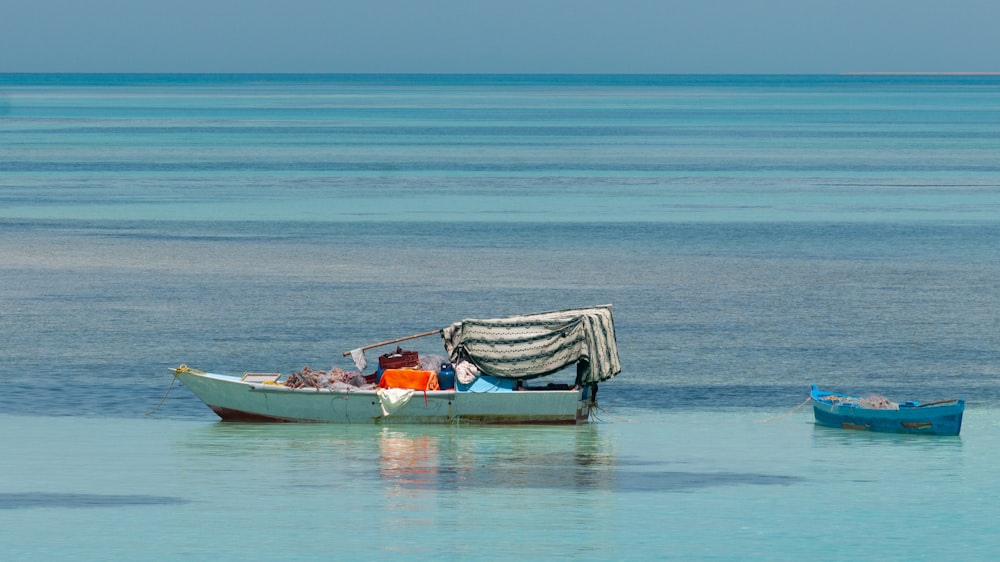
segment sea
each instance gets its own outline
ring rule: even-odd
[[[0,556],[5,560],[993,560],[1000,546],[1000,75],[234,75],[0,74]],[[623,371],[601,386],[594,423],[576,427],[417,426],[223,423],[171,375],[177,365],[225,373],[354,367],[345,350],[444,327],[451,322],[612,303]],[[904,401],[965,398],[967,407],[960,437],[880,434],[816,427],[807,398],[811,387]],[[444,354],[439,337],[424,337],[399,344],[424,354]]]

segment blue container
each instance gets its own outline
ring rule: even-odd
[[[438,382],[440,390],[450,390],[455,388],[455,372],[453,366],[449,363],[442,363],[442,364],[438,373]]]
[[[459,382],[456,390],[462,392],[472,392],[476,393],[491,392],[509,392],[515,390],[517,381],[513,379],[506,379],[484,375],[479,375],[472,383],[466,384]]]

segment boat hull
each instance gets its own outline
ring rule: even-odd
[[[416,391],[405,404],[387,414],[376,390],[347,391],[309,388],[293,389],[281,385],[247,382],[232,376],[190,371],[177,372],[178,379],[225,421],[384,424],[441,424],[458,423],[503,424],[575,424],[588,422],[592,403],[580,390],[557,390],[500,392]]]
[[[956,435],[960,433],[964,409],[964,400],[955,400],[939,404],[930,404],[922,406],[917,403],[900,405],[899,409],[877,409],[860,407],[837,399],[854,398],[849,396],[821,391],[813,386],[812,397],[814,415],[816,423],[822,426],[890,433],[925,434],[936,435]]]

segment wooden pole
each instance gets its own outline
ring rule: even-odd
[[[442,333],[443,329],[438,329],[436,330],[430,331],[394,339],[377,343],[364,346],[359,349],[366,350],[404,341]],[[353,350],[343,352],[343,356],[349,356]]]
[[[923,407],[943,404],[956,402],[959,400],[956,398],[948,399],[938,400],[920,404],[917,406],[918,408]]]

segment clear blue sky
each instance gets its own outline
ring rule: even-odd
[[[0,10],[0,72],[250,72],[583,73],[828,73],[886,71],[939,71],[962,72],[1000,71],[1000,0],[153,0],[3,0]]]

